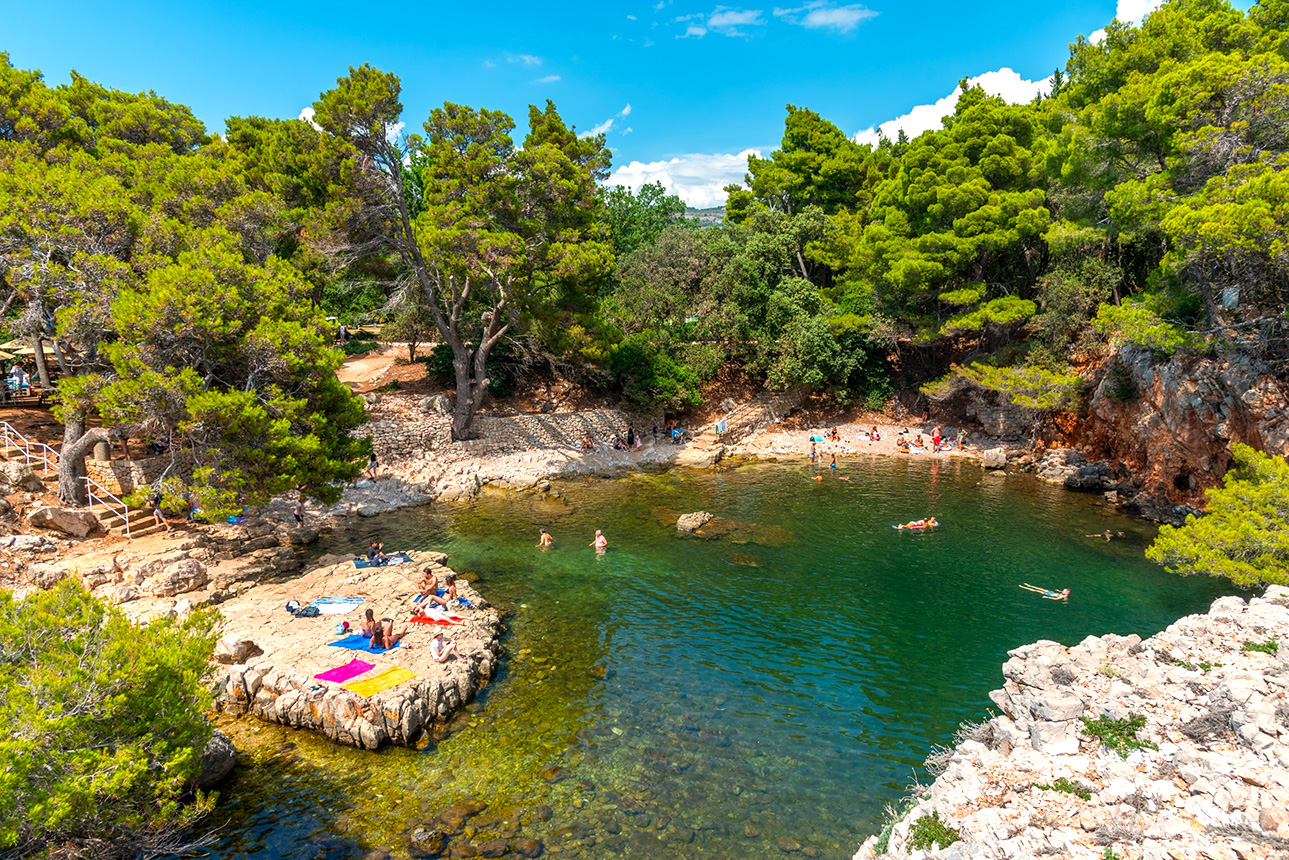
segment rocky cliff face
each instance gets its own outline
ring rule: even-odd
[[[1076,441],[1094,457],[1124,465],[1131,473],[1136,484],[1149,494],[1174,504],[1196,500],[1206,488],[1219,485],[1230,463],[1230,444],[1240,442],[1279,456],[1289,453],[1289,385],[1284,377],[1284,368],[1246,353],[1230,353],[1212,358],[1176,358],[1161,364],[1148,352],[1125,348],[1102,368],[1086,414],[1075,431]]]
[[[1000,393],[966,385],[957,387],[938,405],[942,416],[976,423],[984,432],[1012,446],[1033,449],[1031,458],[1013,457],[1014,465],[1043,472],[1047,450],[1062,449],[1063,465],[1080,469],[1067,484],[1071,489],[1098,492],[1115,491],[1118,500],[1136,512],[1159,521],[1180,522],[1190,510],[1203,504],[1203,490],[1219,485],[1230,464],[1232,443],[1243,443],[1277,456],[1289,455],[1289,364],[1270,349],[1224,352],[1209,357],[1179,356],[1163,363],[1147,351],[1126,347],[1093,371],[1087,405],[1078,415],[1017,407]]]
[[[962,743],[927,760],[940,777],[915,794],[903,816],[863,844],[854,860],[879,857],[960,860],[968,858],[1078,858],[1131,857],[1146,860],[1221,858],[1252,860],[1287,856],[1289,833],[1289,589],[1273,585],[1261,599],[1220,598],[1207,614],[1185,617],[1154,637],[1091,636],[1071,649],[1046,640],[1014,650],[1003,668],[1004,686],[990,695],[1003,714],[964,732]],[[929,834],[941,837],[932,848],[925,843]]]

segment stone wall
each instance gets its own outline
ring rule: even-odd
[[[140,460],[97,460],[91,457],[85,461],[88,477],[114,495],[123,496],[160,478],[171,461],[164,457],[147,458]]]
[[[378,460],[383,464],[421,458],[436,450],[442,450],[452,446],[459,452],[482,455],[539,449],[570,449],[588,433],[598,445],[609,445],[614,435],[625,436],[627,427],[633,419],[622,411],[609,409],[578,412],[509,416],[478,415],[475,421],[476,439],[455,443],[450,440],[451,417],[424,411],[417,398],[386,394],[367,407],[372,420],[364,429],[372,434]],[[649,430],[642,421],[636,424],[637,432]]]

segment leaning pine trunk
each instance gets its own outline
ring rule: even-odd
[[[87,474],[84,463],[85,456],[97,442],[109,440],[109,432],[103,428],[95,428],[86,432],[84,428],[84,417],[78,416],[67,420],[64,429],[64,440],[59,459],[58,486],[59,498],[66,505],[83,506],[87,504],[86,489],[84,479]]]

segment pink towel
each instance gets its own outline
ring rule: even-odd
[[[313,676],[320,680],[342,683],[352,679],[374,668],[374,664],[369,663],[359,659],[353,659],[349,663]]]

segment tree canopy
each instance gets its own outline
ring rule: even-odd
[[[1147,557],[1163,565],[1172,572],[1186,575],[1199,573],[1226,578],[1243,587],[1272,584],[1289,585],[1289,463],[1237,443],[1232,448],[1234,467],[1226,476],[1222,487],[1208,490],[1206,514],[1188,516],[1182,527],[1162,526],[1159,535],[1147,551]]]

